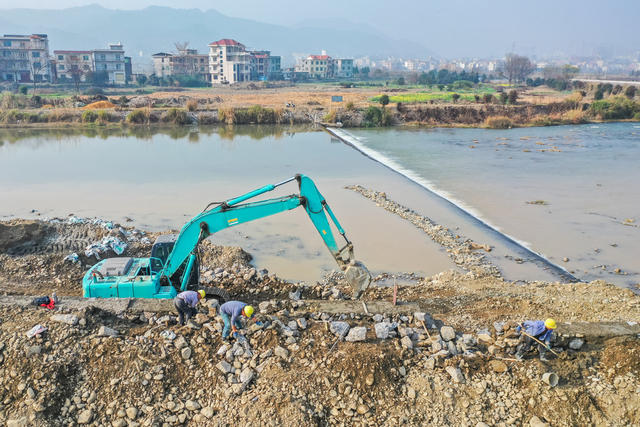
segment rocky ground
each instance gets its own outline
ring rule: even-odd
[[[0,289],[6,296],[0,298],[0,415],[10,425],[223,425],[251,423],[258,425],[631,425],[640,423],[640,342],[636,323],[640,321],[640,296],[603,282],[565,284],[536,282],[520,285],[504,281],[497,270],[481,256],[489,247],[454,236],[441,227],[415,218],[414,224],[449,249],[453,259],[464,272],[445,272],[398,289],[398,305],[392,306],[393,289],[373,285],[358,302],[351,300],[341,273],[335,272],[316,284],[289,283],[250,266],[250,255],[238,248],[224,248],[204,242],[201,282],[223,288],[233,297],[256,305],[260,324],[250,322],[242,339],[225,344],[219,335],[222,325],[214,298],[202,305],[194,325],[177,327],[170,304],[151,309],[120,309],[79,298],[82,273],[100,257],[107,257],[123,249],[126,256],[148,256],[155,235],[121,225],[70,218],[50,221],[13,221],[0,223]],[[560,323],[552,349],[559,355],[544,363],[531,356],[521,363],[512,359],[517,338],[513,327],[521,320],[554,316]],[[47,295],[55,290],[62,300],[54,310],[24,304],[18,295]],[[553,372],[559,377],[555,388],[543,381],[543,374]],[[26,333],[38,324],[47,330],[29,339]]]

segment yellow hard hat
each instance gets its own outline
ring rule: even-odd
[[[551,318],[549,318],[545,320],[545,327],[549,329],[556,329],[557,325],[555,320]]]
[[[198,289],[198,293],[201,299],[205,298],[206,297],[206,293],[205,290],[201,290],[203,289],[199,290]]]
[[[254,312],[254,308],[250,305],[246,305],[243,310],[246,317],[252,317],[252,316]]]

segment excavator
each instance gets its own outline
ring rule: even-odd
[[[83,277],[83,296],[87,298],[174,298],[179,291],[200,289],[199,278],[199,244],[209,236],[221,230],[299,207],[303,207],[352,288],[354,298],[358,298],[368,288],[372,276],[362,263],[354,259],[353,246],[331,209],[313,181],[305,175],[298,174],[277,184],[269,184],[240,196],[221,202],[213,202],[183,226],[179,234],[160,235],[154,244],[149,258],[117,257],[102,260],[89,269]],[[250,200],[295,180],[300,191],[296,194],[256,201]],[[204,288],[207,295],[220,299],[227,299],[226,291],[216,288]],[[346,243],[339,248],[330,225],[327,214]]]

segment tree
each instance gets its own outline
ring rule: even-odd
[[[628,86],[625,91],[625,96],[630,99],[634,98],[637,92],[637,88],[635,86],[631,85],[632,86]]]
[[[509,104],[515,105],[517,103],[518,95],[517,91],[516,90],[512,90],[508,92],[508,100]]]
[[[108,79],[108,73],[105,71],[89,71],[87,74],[86,80],[91,82],[93,85],[98,86],[103,86],[107,83]]]
[[[483,101],[485,104],[489,104],[492,103],[494,98],[492,94],[489,93],[485,93],[483,96]]]
[[[460,99],[460,95],[457,93],[453,93],[452,95],[452,99],[454,103],[458,103],[456,102]]]
[[[397,84],[400,85],[405,85],[405,78],[402,76],[400,76],[397,80]]]
[[[65,65],[67,72],[75,86],[76,92],[79,92],[79,86],[83,79],[85,72],[82,68],[82,64],[78,55],[66,55],[65,61]]]
[[[32,96],[35,95],[38,81],[42,79],[42,75],[40,74],[42,71],[47,69],[49,65],[47,60],[47,63],[42,62],[42,58],[36,58],[35,62],[32,57],[29,62],[31,74],[32,78],[33,88]],[[34,54],[37,52],[33,52]]]
[[[504,69],[505,74],[508,79],[510,84],[524,81],[536,68],[534,64],[527,57],[516,55],[518,54],[510,53],[506,55]]]
[[[146,84],[147,80],[148,79],[146,75],[142,74],[139,74],[136,79],[138,84],[141,86],[143,86]]]
[[[379,101],[383,108],[387,105],[389,104],[389,98],[387,94],[384,94],[380,97]]]
[[[507,100],[508,100],[508,96],[505,92],[501,92],[500,95],[500,101],[502,104],[506,104]]]
[[[364,78],[368,78],[369,76],[370,71],[370,67],[366,66],[367,67],[362,67],[361,71],[360,69],[360,73]]]

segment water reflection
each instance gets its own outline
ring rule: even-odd
[[[106,140],[111,137],[131,137],[143,140],[150,140],[157,135],[165,135],[175,140],[186,139],[192,143],[199,143],[201,135],[208,136],[216,135],[225,140],[231,140],[239,136],[247,136],[252,139],[259,140],[266,138],[280,139],[286,136],[291,137],[297,133],[318,130],[306,125],[240,125],[234,126],[138,126],[102,127],[98,126],[71,128],[10,128],[0,129],[0,147],[6,142],[11,144],[26,139],[61,140],[83,137]]]

